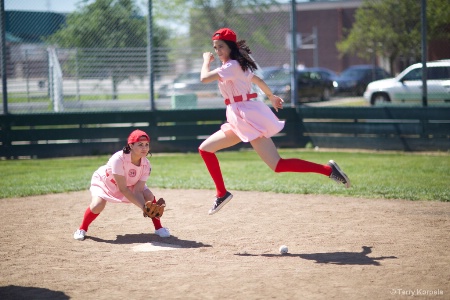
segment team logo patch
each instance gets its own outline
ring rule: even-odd
[[[128,176],[131,177],[135,177],[136,175],[136,170],[134,169],[130,169],[132,170],[129,170]]]

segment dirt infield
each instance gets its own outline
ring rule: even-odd
[[[202,190],[171,190],[153,189],[156,195],[164,197],[168,204],[162,223],[171,229],[172,237],[164,239],[154,235],[151,221],[143,218],[134,205],[110,204],[91,226],[86,241],[80,242],[72,239],[90,199],[88,191],[13,199],[0,199],[1,222],[0,249],[1,256],[0,275],[0,299],[307,299],[401,299],[405,298],[450,299],[450,203],[362,199],[306,195],[294,195],[235,191],[233,200],[217,215],[207,216],[213,192]],[[283,243],[289,247],[289,255],[280,255],[277,250]]]

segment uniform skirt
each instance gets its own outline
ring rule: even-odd
[[[248,142],[261,137],[269,138],[281,131],[283,129],[285,122],[279,120],[269,107],[264,103],[260,101],[251,101],[238,102],[227,105],[226,112],[227,122],[221,126],[221,130],[224,131],[232,130],[243,142]]]
[[[108,202],[115,203],[131,203],[120,191],[116,184],[107,178],[106,173],[106,167],[100,167],[93,175],[91,179],[91,183],[90,190],[92,197],[100,197]],[[134,192],[134,186],[128,186],[130,191]],[[144,190],[148,189],[147,185],[145,185]]]

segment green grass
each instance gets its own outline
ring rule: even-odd
[[[336,160],[352,181],[352,188],[346,189],[322,175],[307,173],[284,173],[276,174],[267,167],[252,150],[235,151],[231,152],[225,151],[218,154],[227,188],[231,190],[253,191],[267,191],[294,194],[315,194],[373,198],[450,201],[450,157],[449,153],[422,154],[351,152],[331,152],[297,149],[295,150],[280,150],[281,156],[285,158],[295,157],[319,163],[325,163],[330,159]],[[88,189],[92,173],[108,160],[108,156],[23,160],[0,160],[0,198],[18,197],[83,190]],[[147,183],[151,187],[178,189],[214,189],[213,183],[200,156],[196,152],[187,154],[155,154],[150,159],[152,166],[152,174]]]

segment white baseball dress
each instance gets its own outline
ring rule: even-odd
[[[125,176],[127,186],[132,192],[135,185],[140,181],[146,182],[150,175],[151,171],[151,164],[147,158],[141,158],[140,166],[134,165],[131,161],[131,154],[126,154],[121,150],[111,156],[106,165],[99,167],[92,176],[90,190],[92,196],[97,196],[109,202],[120,203],[130,203],[128,199],[121,193],[114,179],[113,173],[114,174]],[[148,188],[146,184],[144,190]]]
[[[218,73],[220,77],[218,84],[221,93],[224,98],[226,103],[229,103],[226,108],[227,122],[220,127],[222,131],[232,130],[243,142],[249,142],[260,137],[264,137],[269,138],[281,131],[284,126],[284,121],[280,121],[266,104],[260,101],[249,99],[257,97],[255,94],[251,94],[252,88],[251,78],[255,75],[249,70],[244,72],[239,64],[237,60],[229,60],[220,67]]]

